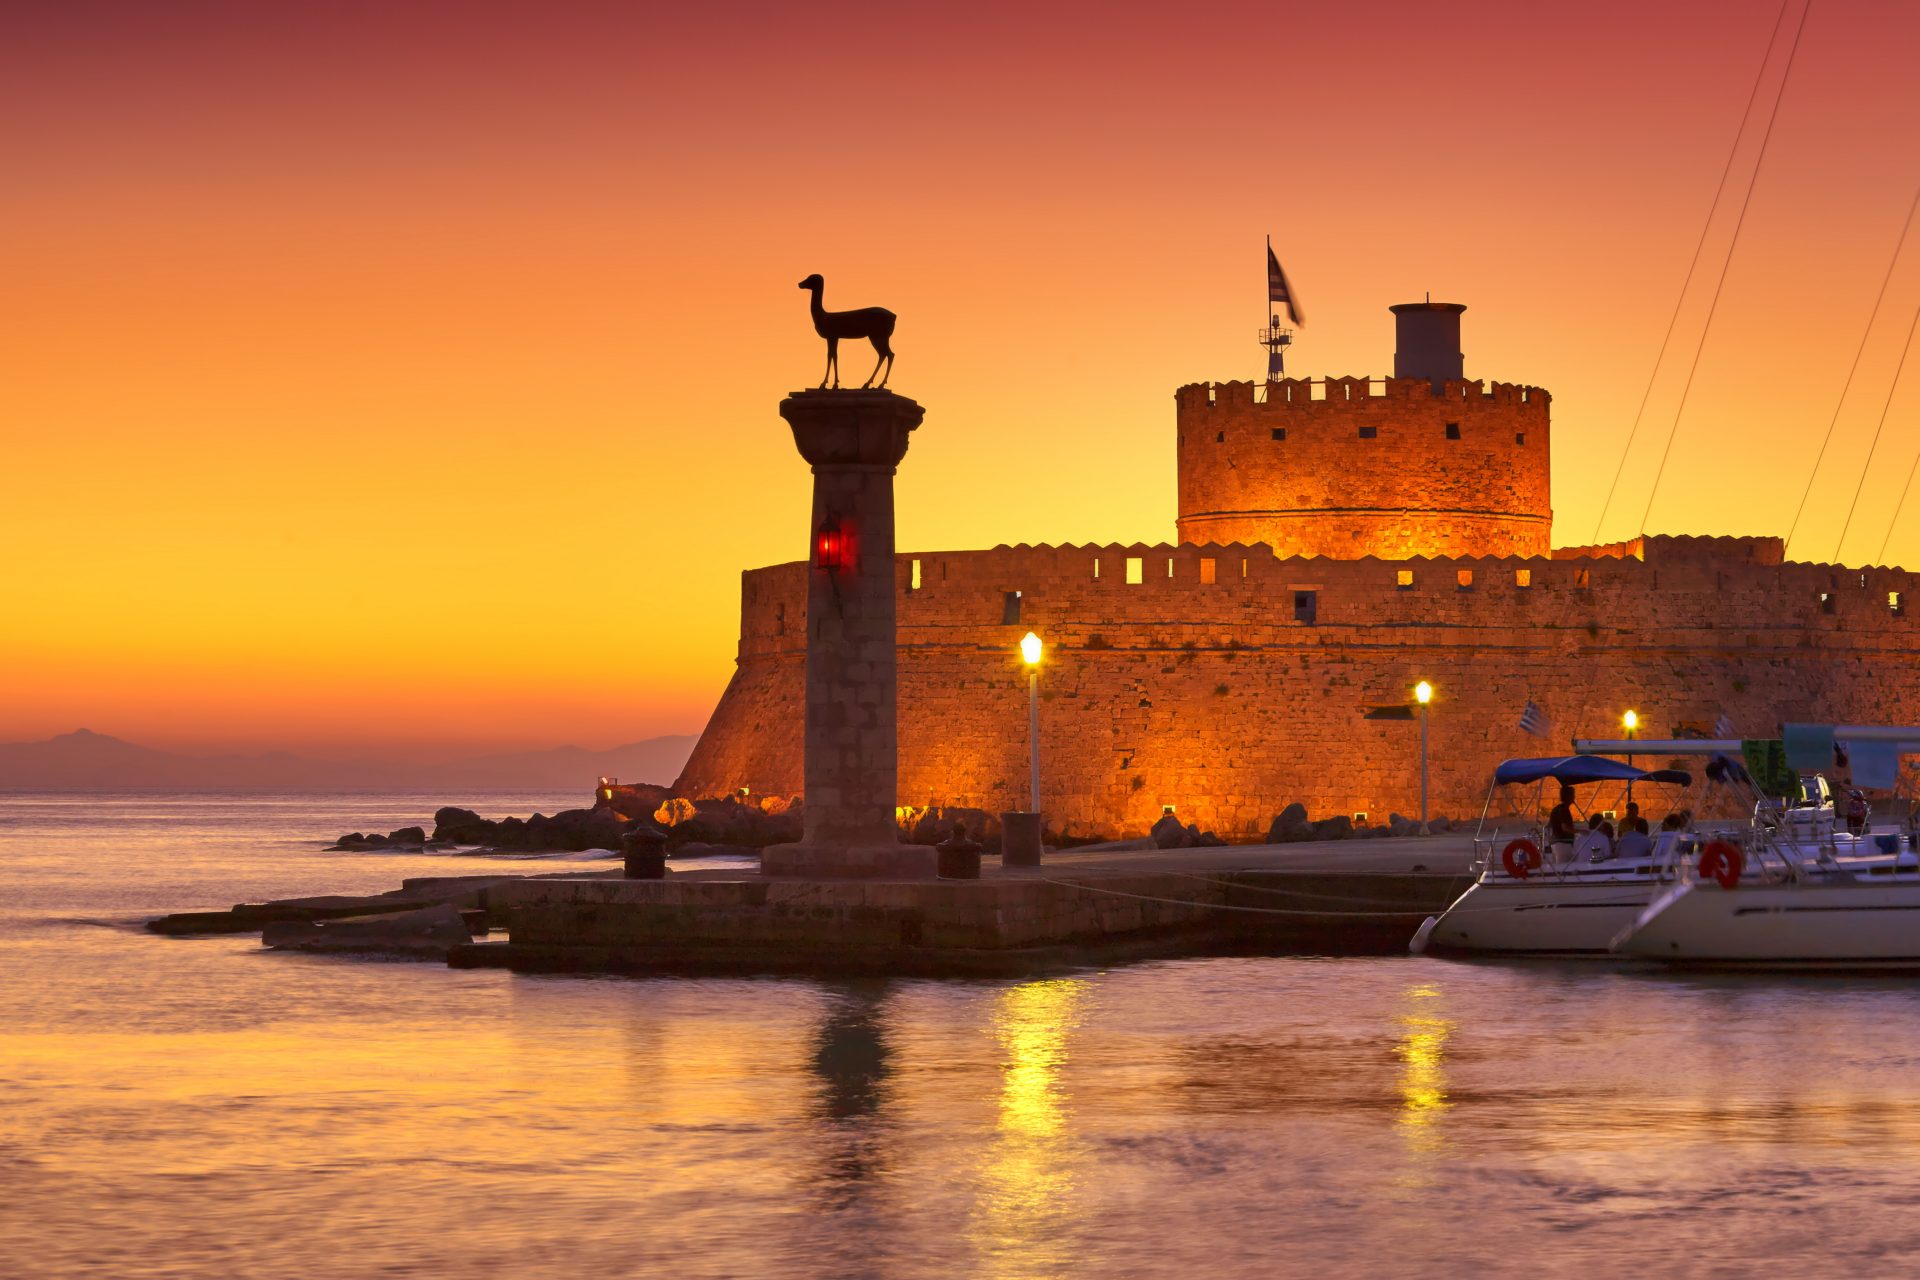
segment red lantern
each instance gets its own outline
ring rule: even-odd
[[[841,526],[836,517],[829,516],[815,533],[815,565],[833,574],[849,569],[852,564],[852,540],[850,531]]]

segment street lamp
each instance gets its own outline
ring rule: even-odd
[[[1038,670],[1042,655],[1042,640],[1031,630],[1020,641],[1020,652],[1029,674],[1030,712],[1029,734],[1030,738],[1030,809],[1036,814],[1040,812],[1040,770],[1038,748],[1038,707],[1037,692]]]
[[[1414,696],[1420,708],[1421,735],[1420,739],[1421,761],[1420,784],[1421,814],[1420,835],[1429,835],[1428,797],[1429,793],[1428,778],[1428,707],[1433,695],[1433,687],[1428,681],[1422,680],[1414,688]]]
[[[1628,709],[1623,713],[1622,722],[1627,740],[1632,741],[1640,720],[1636,710]],[[1632,780],[1628,779],[1626,790],[1627,801],[1631,802],[1632,796]],[[1627,754],[1627,763],[1630,768],[1633,764],[1633,755],[1630,750]]]

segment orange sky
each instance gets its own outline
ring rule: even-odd
[[[1392,303],[1422,296],[1465,302],[1468,375],[1537,383],[1554,391],[1556,542],[1587,541],[1778,8],[1775,3],[1168,5],[902,5],[347,3],[121,5],[48,1],[0,12],[7,85],[0,361],[6,496],[0,511],[0,740],[89,727],[164,746],[434,749],[613,742],[699,728],[731,669],[740,569],[803,555],[809,482],[774,405],[819,375],[799,277],[824,272],[829,307],[885,304],[901,314],[895,387],[929,407],[899,481],[903,550],[1172,536],[1174,386],[1258,370],[1262,236],[1271,231],[1310,314],[1291,364],[1309,375],[1389,372]],[[1816,7],[1650,529],[1784,533],[1920,172],[1920,8],[1891,0]],[[1795,552],[1827,559],[1920,289],[1920,242],[1897,274]],[[1920,436],[1920,368],[1900,395],[1845,559],[1871,559]],[[1604,536],[1633,534],[1709,290],[1699,285]],[[1919,502],[1892,537],[1889,560],[1920,561]],[[1732,210],[1708,248],[1709,286]]]

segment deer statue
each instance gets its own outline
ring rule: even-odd
[[[797,287],[811,291],[811,315],[816,332],[827,342],[827,370],[820,385],[825,390],[831,377],[833,387],[838,388],[837,348],[841,338],[870,340],[878,356],[875,369],[862,386],[869,387],[879,375],[879,386],[884,389],[894,357],[889,342],[896,322],[895,314],[883,308],[873,307],[831,313],[822,307],[823,277],[817,273],[808,276]]]

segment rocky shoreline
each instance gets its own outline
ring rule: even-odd
[[[591,807],[491,820],[470,809],[450,805],[436,810],[432,830],[416,825],[384,833],[347,832],[328,847],[329,851],[415,853],[444,852],[475,856],[532,856],[603,851],[612,857],[634,831],[645,830],[662,836],[670,857],[683,858],[722,855],[752,855],[770,845],[799,841],[804,826],[800,800],[754,803],[738,798],[693,801],[665,796],[662,788],[617,788],[631,813],[605,799]],[[1418,836],[1420,822],[1394,813],[1384,825],[1357,825],[1345,814],[1313,820],[1304,805],[1289,804],[1271,823],[1263,843],[1273,844]],[[978,839],[989,856],[999,853],[999,815],[972,808],[930,806],[902,811],[901,836],[904,843],[936,846],[961,824]],[[1161,849],[1223,847],[1231,842],[1168,813],[1139,841]],[[1092,844],[1047,833],[1048,847],[1067,848]],[[1433,833],[1451,830],[1450,820],[1438,816],[1427,823]]]

